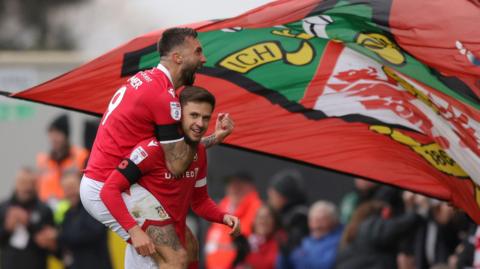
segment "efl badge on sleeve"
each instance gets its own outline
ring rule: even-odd
[[[137,165],[143,161],[148,155],[146,151],[140,146],[134,150],[131,154],[130,156],[130,160]]]
[[[170,107],[171,111],[170,111],[172,119],[177,120],[177,121],[181,119],[181,107],[179,102],[170,102]]]

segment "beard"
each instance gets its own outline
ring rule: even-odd
[[[188,86],[194,85],[193,84],[195,80],[195,75],[196,71],[198,68],[198,66],[189,66],[184,69],[182,73],[182,77],[183,85]]]
[[[192,139],[192,138],[187,135],[184,136],[185,143],[193,147],[196,147],[199,143],[202,140],[196,141]]]

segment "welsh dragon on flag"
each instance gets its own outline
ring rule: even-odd
[[[331,1],[309,0],[281,0],[263,6],[234,18],[187,25],[197,29],[208,62],[197,76],[196,84],[212,91],[218,99],[217,111],[230,112],[236,123],[236,131],[226,142],[232,146],[276,156],[371,179],[446,200],[465,210],[476,222],[480,223],[480,39],[480,2],[473,0],[459,0],[453,5],[449,0],[335,0]],[[163,29],[139,37],[74,70],[48,82],[9,96],[100,115],[105,111],[114,92],[135,72],[155,67],[160,60],[155,46]]]

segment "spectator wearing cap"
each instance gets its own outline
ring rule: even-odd
[[[251,234],[254,219],[256,214],[262,203],[256,190],[253,179],[249,174],[242,172],[226,177],[226,195],[220,202],[218,206],[222,210],[239,218],[241,225],[241,232],[243,236],[247,237]],[[230,229],[226,225],[212,224],[207,232],[205,249],[206,259],[206,268],[211,269],[216,269],[231,268],[236,255],[236,249],[229,233]]]
[[[279,245],[280,249],[280,260],[285,261],[283,264],[278,263],[277,266],[281,268],[294,268],[293,265],[288,263],[289,259],[284,257],[289,257],[292,250],[299,246],[304,237],[308,235],[309,231],[307,214],[308,216],[307,196],[303,186],[303,180],[299,172],[295,170],[285,170],[274,175],[267,190],[268,203],[274,208],[279,215],[282,229],[286,237],[280,239]]]
[[[54,210],[58,201],[64,197],[64,193],[61,184],[62,174],[67,171],[72,172],[80,172],[84,167],[88,155],[88,151],[79,147],[71,145],[69,140],[70,132],[69,119],[67,115],[63,114],[54,120],[48,127],[48,138],[50,146],[50,153],[39,153],[37,156],[37,167],[40,173],[38,188],[39,197],[43,202],[47,202]]]

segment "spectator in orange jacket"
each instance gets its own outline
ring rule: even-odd
[[[262,203],[256,190],[252,177],[245,173],[239,173],[226,178],[227,183],[226,188],[226,196],[220,201],[219,206],[220,209],[239,218],[241,225],[241,234],[247,237],[251,234],[253,221]],[[230,228],[224,225],[218,224],[212,224],[207,232],[205,252],[206,256],[206,268],[211,269],[224,269],[231,268],[236,255],[236,250],[231,237],[229,234]]]
[[[64,193],[60,181],[64,172],[80,172],[84,167],[88,155],[88,151],[82,148],[70,145],[69,139],[70,129],[68,116],[64,114],[55,119],[50,125],[48,129],[48,137],[50,145],[50,153],[39,153],[37,156],[37,167],[39,171],[38,193],[40,200],[47,203],[54,209],[58,201],[64,197]]]

